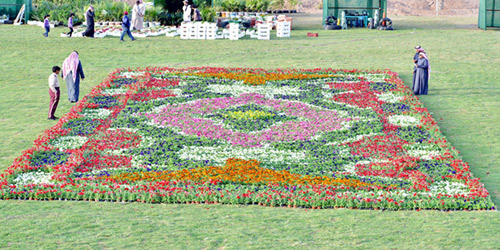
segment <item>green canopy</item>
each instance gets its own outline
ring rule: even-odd
[[[4,15],[8,15],[10,20],[11,18],[12,20],[16,18],[23,4],[25,4],[26,5],[25,10],[25,20],[29,20],[30,14],[32,10],[32,0],[0,0],[0,16]]]
[[[336,18],[340,18],[342,11],[347,10],[352,10],[356,11],[360,13],[365,9],[368,13],[369,17],[374,17],[376,10],[379,10],[379,19],[382,19],[383,13],[387,13],[387,0],[323,0],[323,25],[326,18],[331,15],[335,16]]]
[[[500,0],[480,0],[479,14],[478,21],[478,27],[485,30],[489,27],[500,27]]]

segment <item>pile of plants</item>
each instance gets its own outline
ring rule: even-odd
[[[300,0],[250,0],[246,1],[242,0],[217,0],[213,2],[217,11],[242,12],[256,12],[277,11],[281,11],[286,10],[287,14],[288,13],[295,11],[300,3]]]
[[[111,0],[95,1],[97,0],[33,0],[34,10],[31,16],[32,20],[42,21],[45,15],[49,14],[51,20],[66,25],[68,18],[71,13],[75,13],[74,24],[77,25],[85,22],[85,12],[90,5],[94,6],[95,14],[95,20],[98,22],[117,22],[121,21],[124,12],[127,11],[131,14],[132,6],[125,2],[119,2]],[[149,22],[157,21],[162,23],[164,25],[179,25],[182,21],[182,11],[169,12],[160,6],[146,8],[144,19],[144,21]]]
[[[9,199],[171,203],[212,203],[319,208],[341,208],[411,210],[416,209],[465,210],[495,209],[488,192],[480,181],[472,175],[469,166],[446,140],[430,113],[393,72],[325,69],[295,70],[272,70],[241,68],[147,68],[117,70],[79,102],[51,128],[38,138],[31,149],[26,150],[0,178],[0,198]]]
[[[177,28],[172,26],[158,26],[154,27],[146,27],[140,30],[141,31],[135,30],[131,31],[134,37],[137,38],[164,36],[168,33],[173,33],[177,34]],[[102,26],[96,26],[95,31],[95,36],[93,36],[97,38],[112,37],[120,37],[122,30],[121,26],[117,25],[110,26],[108,25],[104,25]],[[86,28],[82,26],[77,26],[74,31],[73,38],[79,38],[83,37],[83,33],[85,32]],[[61,33],[61,37],[67,37],[67,33]]]

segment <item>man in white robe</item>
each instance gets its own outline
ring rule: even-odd
[[[137,1],[133,8],[132,15],[132,25],[133,29],[135,29],[139,31],[142,29],[143,29],[144,13],[143,9],[144,9],[143,4],[141,4],[141,1]]]
[[[191,22],[191,6],[189,4],[188,0],[184,0],[184,5],[182,9],[183,9],[183,21],[186,22]]]

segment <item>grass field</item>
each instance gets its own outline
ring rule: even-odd
[[[116,68],[126,67],[165,66],[179,67],[198,66],[283,68],[313,68],[320,67],[374,69],[387,68],[399,73],[406,83],[411,85],[413,46],[420,44],[429,52],[432,69],[430,95],[421,97],[422,102],[432,113],[444,133],[471,166],[472,171],[486,186],[496,204],[500,204],[500,93],[500,32],[477,30],[474,17],[416,17],[394,18],[396,31],[384,32],[371,30],[321,31],[321,16],[302,15],[294,20],[293,38],[267,41],[248,40],[236,41],[182,41],[177,38],[147,38],[133,42],[119,43],[118,38],[92,39],[63,39],[58,36],[64,29],[55,28],[48,39],[42,37],[42,29],[37,27],[0,25],[0,108],[3,114],[0,120],[0,170],[6,169],[22,151],[29,148],[35,138],[55,123],[46,119],[48,106],[47,78],[53,65],[60,65],[72,50],[78,50],[87,78],[82,82],[81,93],[86,94]],[[0,201],[0,247],[21,248],[164,248],[171,249],[194,248],[304,248],[415,249],[420,248],[443,249],[498,249],[500,218],[499,212],[460,212],[446,213],[434,211],[410,212],[391,212],[348,210],[310,210],[271,208],[251,206],[122,204],[83,202],[56,202]],[[61,100],[56,117],[68,112],[71,105],[66,99],[66,91],[63,84]],[[320,33],[318,38],[309,38],[305,35],[311,31]]]

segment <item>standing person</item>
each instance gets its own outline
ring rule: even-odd
[[[414,65],[418,62],[419,57],[419,53],[422,52],[426,53],[425,52],[421,47],[421,45],[420,47],[419,45],[415,47],[415,50],[416,52],[414,56],[413,61]],[[413,71],[413,87],[415,84],[415,80],[417,68],[415,65]]]
[[[133,8],[132,17],[132,23],[133,29],[135,29],[139,31],[142,29],[143,29],[143,22],[144,14],[142,10],[141,1],[137,1]]]
[[[415,47],[415,50],[416,52],[413,59],[415,65],[416,62],[417,64],[417,62],[419,58],[419,55],[421,48],[422,50],[421,45],[420,47],[419,45]]]
[[[46,37],[48,37],[48,35],[50,31],[50,23],[49,19],[50,15],[46,15],[44,18],[44,27],[46,32],[42,34]]]
[[[83,81],[85,78],[81,63],[79,59],[79,55],[77,51],[73,51],[69,56],[64,62],[63,65],[62,78],[66,81],[68,96],[68,100],[72,103],[77,102],[79,98],[79,94],[80,76]]]
[[[86,24],[87,28],[85,32],[84,31],[83,36],[88,37],[94,37],[95,30],[94,27],[95,24],[94,19],[94,8],[91,4],[87,10],[85,15],[86,17]]]
[[[417,68],[415,76],[415,83],[413,87],[413,91],[415,95],[427,95],[428,91],[428,82],[430,78],[430,64],[426,53],[422,52],[419,53],[419,58],[415,66]]]
[[[60,72],[60,67],[56,66],[55,65],[52,69],[52,73],[49,77],[48,79],[49,91],[50,101],[48,117],[49,120],[55,120],[58,118],[54,116],[57,108],[60,96],[60,91],[58,79],[58,76]]]
[[[131,31],[130,30],[130,21],[128,17],[128,12],[126,11],[125,10],[124,15],[122,21],[122,28],[123,30],[120,39],[121,42],[125,41],[123,39],[126,33],[127,34],[133,42],[135,39],[132,35]]]
[[[68,24],[69,32],[67,34],[68,37],[72,37],[73,31],[74,33],[73,24],[73,19],[75,15],[74,13],[71,13],[68,19]]]
[[[182,9],[183,9],[183,21],[186,22],[190,22],[191,20],[191,6],[189,4],[188,0],[184,0],[184,5]]]
[[[202,17],[200,11],[195,4],[194,6],[193,4],[193,14],[194,12],[193,17],[193,21],[202,21]]]

